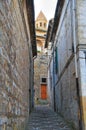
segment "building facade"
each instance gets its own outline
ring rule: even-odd
[[[33,106],[33,93],[34,95],[33,86],[33,59],[35,55],[36,57],[36,52],[35,33],[34,16],[34,12],[33,1],[31,0],[22,0],[24,1],[16,0],[4,0],[6,1],[1,0],[0,3],[0,130],[24,130],[26,129],[29,113],[31,110]]]
[[[36,102],[41,99],[44,100],[48,99],[47,98],[47,58],[45,48],[44,49],[46,35],[47,29],[47,20],[45,16],[41,10],[35,22],[36,31],[36,35],[37,49],[37,57],[34,62],[34,81],[35,97],[35,102]]]
[[[85,30],[86,24],[86,13],[85,15],[86,7],[85,9],[86,1],[84,0],[58,0],[54,19],[54,22],[51,27],[49,23],[45,47],[49,48],[49,54],[50,54],[48,66],[48,79],[50,79],[48,82],[48,89],[50,102],[55,111],[57,111],[62,114],[67,121],[71,122],[72,126],[73,126],[77,129],[84,130],[86,129],[86,88],[85,90],[86,82],[86,28]]]

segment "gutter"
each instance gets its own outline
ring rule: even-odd
[[[76,5],[75,0],[73,0],[73,38],[74,42],[73,40],[74,47],[74,51],[75,63],[75,68],[76,74],[76,78],[78,78],[78,74],[77,65],[77,61],[76,48],[76,42],[77,44],[76,35],[76,8],[75,3]]]
[[[30,27],[31,41],[32,49],[33,57],[37,55],[37,51],[36,40],[35,27],[35,22],[34,24],[35,19],[35,15],[34,6],[34,0],[26,0],[26,6],[27,10],[28,22],[30,24],[29,28]],[[29,15],[29,13],[30,13],[30,14]]]
[[[58,0],[57,3],[57,4],[54,17],[54,23],[51,34],[51,41],[55,41],[54,40],[58,27],[61,15],[64,4],[65,0]]]

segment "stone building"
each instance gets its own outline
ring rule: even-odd
[[[54,19],[54,24],[53,22],[49,22],[49,24],[46,41],[45,46],[49,49],[48,54],[50,54],[48,66],[48,89],[50,102],[55,111],[57,111],[63,115],[65,119],[71,123],[77,130],[86,130],[86,80],[86,28],[86,9],[85,4],[86,6],[86,0],[58,0]]]
[[[46,101],[47,97],[47,60],[46,51],[44,47],[45,43],[46,34],[47,30],[47,20],[42,11],[41,10],[35,22],[36,31],[36,35],[37,51],[37,57],[34,62],[34,81],[35,97],[35,101],[39,100],[37,99],[42,99],[44,100],[45,99]]]
[[[33,60],[36,55],[36,51],[35,34],[34,15],[34,13],[33,0],[6,0],[0,0],[0,130],[25,130],[28,119],[29,113],[31,110],[33,106],[33,96],[34,92],[33,87]]]

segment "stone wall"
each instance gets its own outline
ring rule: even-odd
[[[58,57],[58,72],[59,73],[55,74],[55,84],[56,82],[55,89],[55,103],[56,111],[60,112],[64,117],[66,120],[70,122],[78,129],[79,125],[78,118],[78,105],[77,94],[76,81],[75,68],[75,64],[73,50],[73,26],[72,22],[73,20],[72,5],[72,1],[70,0],[66,0],[64,4],[64,5],[60,19],[58,28],[56,36],[55,46],[57,47]]]
[[[0,3],[0,130],[16,130],[16,129],[20,130],[24,130],[26,125],[25,124],[25,120],[26,122],[29,112],[29,105],[30,107],[29,100],[29,79],[30,79],[29,75],[31,76],[32,73],[30,64],[32,60],[29,62],[30,59],[32,59],[31,52],[31,48],[29,48],[28,40],[26,34],[24,19],[23,15],[23,7],[21,11],[20,7],[23,4],[17,0],[4,0],[6,1],[1,0]]]
[[[78,35],[77,33],[78,37],[78,42],[76,43],[82,45],[80,44],[85,45],[86,45],[86,27],[85,29],[86,25],[86,21],[85,23],[86,19],[86,14],[83,12],[86,12],[86,7],[85,9],[86,1],[85,0],[81,1],[83,0],[76,0],[76,13],[78,22],[77,23],[77,29]]]
[[[60,5],[60,0],[59,0],[57,6],[57,8],[55,14],[55,18],[53,30],[53,35],[49,34],[48,34],[50,38],[51,36],[53,41],[54,39],[54,43],[52,43],[50,51],[51,51],[51,57],[49,61],[48,72],[48,78],[50,78],[50,80],[48,80],[48,86],[49,90],[50,99],[49,97],[50,102],[54,109],[55,110],[61,113],[67,121],[71,122],[76,128],[81,130],[81,129],[85,130],[86,128],[86,79],[86,12],[86,7],[85,9],[86,1],[84,0],[64,0],[64,6]],[[58,69],[56,73],[56,63],[57,61],[57,65]],[[56,57],[56,49],[57,51],[57,60],[55,59]],[[49,46],[49,41],[47,41],[47,46]],[[61,9],[62,7],[62,13],[61,11],[60,13]],[[56,20],[60,19],[59,20],[59,21]]]
[[[35,90],[35,101],[37,101],[37,99],[41,99],[41,78],[47,78],[47,59],[48,59],[46,54],[44,54],[40,52],[39,54],[38,52],[38,55],[34,62],[34,80],[35,88],[34,86]]]

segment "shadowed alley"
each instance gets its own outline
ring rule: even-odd
[[[0,0],[0,130],[86,130],[86,12],[86,0],[49,0],[51,1],[43,0]],[[36,8],[37,4],[37,11],[40,7],[39,13],[35,20]],[[42,7],[46,8],[43,11]],[[53,5],[54,13],[52,7]]]

